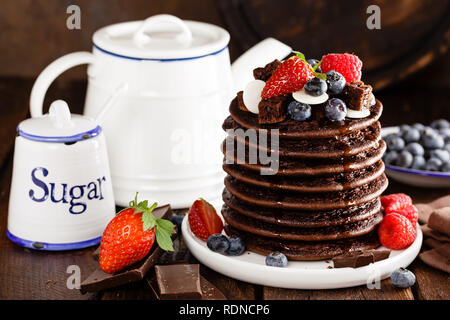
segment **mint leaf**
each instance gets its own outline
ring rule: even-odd
[[[165,219],[156,219],[156,225],[160,228],[167,232],[170,235],[175,233],[174,227],[175,228],[174,224],[170,221]]]
[[[154,216],[149,212],[144,212],[142,216],[143,226],[143,230],[146,231],[155,227],[156,223],[156,220]]]
[[[155,226],[155,230],[156,240],[160,248],[166,251],[174,251],[173,246],[172,240],[169,233],[158,225]]]
[[[306,61],[305,60],[305,57],[303,53],[297,51],[293,51],[294,54],[302,60]]]

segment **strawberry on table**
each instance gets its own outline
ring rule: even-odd
[[[141,260],[148,254],[154,243],[155,238],[159,246],[164,250],[169,251],[173,251],[171,236],[174,232],[174,225],[170,221],[163,219],[156,219],[151,212],[157,207],[157,202],[148,208],[148,200],[137,202],[137,192],[135,198],[130,202],[129,207],[121,211],[110,221],[103,234],[101,242],[99,259],[100,267],[105,273],[111,274],[119,271]]]
[[[334,70],[338,72],[343,75],[347,82],[355,81],[359,81],[361,78],[361,74],[362,62],[356,55],[345,53],[331,53],[323,56],[320,64],[321,70],[324,74],[329,71]]]
[[[264,99],[268,99],[272,97],[285,95],[286,94],[295,92],[303,88],[307,81],[313,78],[315,74],[312,68],[305,60],[302,54],[298,53],[298,55],[290,57],[290,58],[282,62],[280,66],[276,69],[266,83],[260,96]]]
[[[191,207],[188,214],[188,220],[191,231],[195,234],[195,236],[204,241],[206,241],[212,235],[217,233],[221,233],[223,229],[223,223],[220,217],[218,216],[214,207],[204,199],[200,198],[200,199],[195,201]]]

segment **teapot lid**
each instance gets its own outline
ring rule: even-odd
[[[85,116],[75,114],[71,114],[68,106],[66,102],[62,100],[57,100],[52,103],[49,109],[49,113],[41,117],[30,118],[23,121],[18,125],[17,129],[18,135],[31,140],[45,142],[74,142],[88,139],[97,136],[103,129],[93,120]]]
[[[229,33],[223,28],[207,23],[192,21],[184,21],[172,15],[163,14],[153,16],[143,21],[136,21],[114,24],[100,29],[94,33],[93,37],[94,47],[103,52],[119,57],[140,60],[148,60],[167,61],[193,59],[215,54],[220,52],[227,47],[230,37]]]

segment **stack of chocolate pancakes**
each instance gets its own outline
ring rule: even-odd
[[[263,254],[278,251],[283,253],[291,260],[317,260],[326,259],[352,251],[376,248],[379,244],[376,228],[382,219],[379,197],[386,188],[388,183],[381,158],[386,148],[384,141],[380,139],[381,126],[378,120],[382,111],[382,105],[378,100],[370,108],[370,116],[360,119],[346,119],[342,121],[327,121],[318,107],[313,106],[312,120],[300,122],[288,118],[278,123],[262,124],[258,121],[258,115],[241,109],[238,96],[230,104],[230,116],[224,121],[223,129],[229,132],[221,147],[225,157],[223,167],[226,173],[222,212],[226,224],[225,229],[228,234],[242,237],[249,250]],[[260,149],[271,152],[278,152],[278,170],[272,170],[271,174],[260,174],[264,169],[270,172],[269,165],[248,160],[251,152]],[[256,130],[267,129],[270,138],[267,145],[261,146],[233,133],[231,129]],[[279,150],[271,150],[271,139],[276,135],[279,140]],[[245,149],[245,161],[237,159],[239,145]],[[278,133],[269,131],[278,128]]]

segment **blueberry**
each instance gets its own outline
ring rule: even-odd
[[[410,152],[412,155],[417,156],[423,156],[425,153],[423,146],[416,142],[412,142],[408,144],[407,144],[405,148],[405,150]]]
[[[412,128],[414,128],[420,131],[420,132],[424,130],[425,128],[426,127],[422,124],[420,123],[416,123],[412,125]]]
[[[409,128],[405,130],[404,130],[402,134],[402,137],[406,143],[411,142],[415,142],[419,141],[421,136],[419,130],[413,128]]]
[[[436,158],[431,158],[426,162],[425,169],[425,170],[432,171],[439,171],[439,170],[443,163],[440,159]]]
[[[301,103],[297,101],[293,100],[288,106],[288,114],[289,114],[291,118],[297,121],[303,121],[309,119],[311,116],[311,106],[307,104]]]
[[[396,151],[389,151],[384,155],[383,160],[387,165],[395,164],[396,160],[397,160],[398,154]]]
[[[444,138],[445,141],[446,138],[450,138],[450,128],[442,128],[444,129],[439,129],[438,134]]]
[[[333,121],[342,120],[344,120],[346,116],[347,112],[347,108],[345,103],[340,99],[336,98],[332,98],[327,101],[327,103],[325,107],[325,114],[327,118]]]
[[[288,259],[287,258],[283,253],[277,252],[273,252],[266,256],[265,262],[267,266],[278,267],[286,267],[288,263]]]
[[[230,256],[237,256],[242,254],[245,250],[245,245],[242,239],[238,237],[234,236],[231,236],[229,239],[229,247],[226,251],[225,253]]]
[[[328,87],[328,92],[333,94],[337,94],[341,93],[344,88],[346,84],[346,80],[345,79],[339,72],[333,70],[329,70],[331,71],[326,72],[327,78],[326,82]]]
[[[441,149],[444,147],[445,143],[443,138],[437,134],[436,134],[429,131],[422,136],[422,144],[425,148],[430,149]]]
[[[391,138],[386,141],[387,147],[390,151],[394,150],[395,151],[399,151],[405,148],[405,143],[403,139],[399,137],[394,137],[392,138]]]
[[[398,166],[408,168],[410,167],[413,161],[413,155],[409,152],[405,150],[401,151],[395,163]]]
[[[371,93],[370,98],[370,106],[372,106],[376,104],[376,100],[374,95],[375,94]]]
[[[325,81],[317,77],[315,77],[306,82],[306,83],[304,87],[305,91],[309,94],[313,96],[319,96],[326,92],[327,90],[327,85]]]
[[[448,143],[444,146],[444,150],[448,151],[449,153],[450,151],[450,142]]]
[[[450,161],[450,154],[447,150],[439,149],[435,149],[430,152],[430,156],[431,158],[435,158],[439,159],[443,162],[447,162]]]
[[[318,62],[319,64],[319,60],[315,59],[307,59],[307,61],[306,59],[307,63],[311,65],[311,67],[314,67]],[[316,72],[321,73],[321,68],[319,67],[321,66],[317,67]]]
[[[411,126],[409,125],[404,124],[400,126],[400,132],[402,132],[402,133],[407,130],[411,129]]]
[[[170,220],[173,224],[177,226],[177,230],[180,231],[181,231],[181,225],[183,220],[185,216],[184,214],[179,213],[175,213],[171,216]]]
[[[228,238],[224,235],[220,234],[212,234],[207,240],[207,247],[212,251],[221,253],[225,253],[230,247],[230,242]]]
[[[400,268],[392,272],[391,277],[392,282],[396,287],[403,288],[408,288],[414,285],[416,278],[414,274],[410,271],[404,268]]]
[[[412,162],[411,167],[413,169],[420,170],[424,169],[426,162],[425,158],[423,156],[419,155],[415,156]]]
[[[440,171],[445,172],[450,172],[450,162],[447,162],[445,163],[441,166]]]
[[[429,126],[425,126],[425,127],[422,131],[421,133],[424,135],[438,135],[438,131],[433,128]]]
[[[437,119],[432,122],[430,126],[435,129],[439,129],[450,128],[450,124],[448,120],[444,119]]]
[[[444,140],[445,145],[446,144],[450,144],[450,137],[445,137]]]

